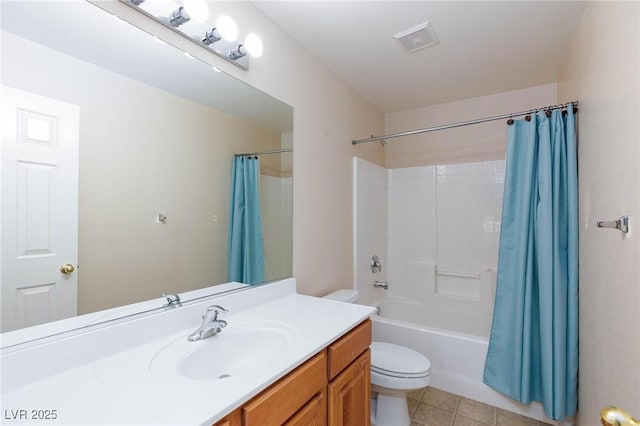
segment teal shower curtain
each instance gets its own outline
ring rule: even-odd
[[[499,253],[497,286],[493,321],[484,373],[484,383],[512,398],[526,404],[534,400],[542,403],[546,415],[555,420],[575,415],[577,408],[578,339],[578,223],[577,158],[575,116],[570,106],[565,116],[556,108],[548,119],[543,111],[531,117],[531,121],[518,120],[508,128],[508,139],[505,183]]]
[[[259,157],[239,156],[234,158],[232,169],[229,224],[228,257],[228,280],[249,284],[260,283],[264,281],[263,235],[259,199]]]

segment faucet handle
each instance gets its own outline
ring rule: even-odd
[[[206,319],[212,317],[209,321],[218,321],[217,318],[219,313],[226,313],[230,312],[226,309],[218,305],[212,305],[207,308],[206,313],[203,319]]]
[[[218,305],[212,305],[207,308],[208,313],[210,311],[216,311],[220,312],[227,313],[230,312],[225,308]]]

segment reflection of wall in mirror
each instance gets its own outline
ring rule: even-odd
[[[80,105],[79,313],[86,313],[157,297],[163,293],[182,292],[226,281],[227,227],[230,170],[233,153],[281,148],[280,133],[260,127],[247,121],[159,90],[10,34],[2,32],[3,65],[2,84]],[[168,220],[163,224],[157,222],[157,213],[164,213]]]

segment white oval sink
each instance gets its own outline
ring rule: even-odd
[[[186,341],[186,335],[173,341],[163,348],[152,358],[149,367],[152,374],[166,375],[177,371],[181,376],[193,380],[218,380],[256,372],[283,355],[297,334],[297,330],[287,323],[274,321],[258,322],[244,322],[234,323],[230,321],[228,326],[217,335],[195,342]]]

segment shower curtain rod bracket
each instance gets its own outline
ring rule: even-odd
[[[387,147],[386,146],[388,143],[385,139],[381,138],[377,138],[378,143],[379,142],[383,149]],[[372,134],[370,134],[370,138],[374,138],[376,137]]]

